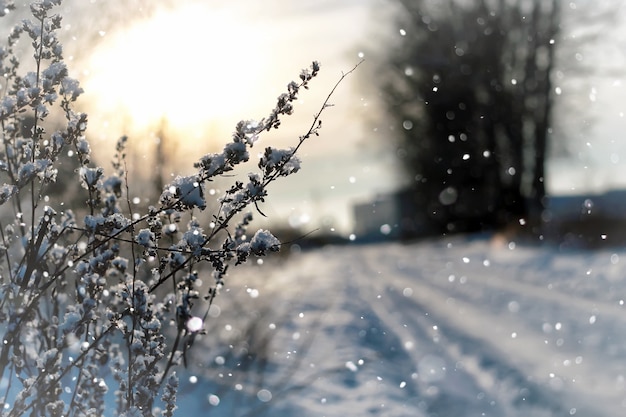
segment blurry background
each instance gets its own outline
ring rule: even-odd
[[[626,186],[626,140],[624,73],[626,32],[623,28],[625,4],[621,1],[467,0],[413,0],[231,1],[65,0],[60,11],[64,17],[65,55],[72,75],[80,80],[86,91],[80,104],[90,117],[89,137],[100,165],[107,166],[118,136],[128,133],[133,149],[130,167],[146,179],[193,171],[192,165],[203,153],[221,149],[239,119],[260,119],[267,114],[288,83],[313,60],[320,60],[323,70],[299,102],[295,113],[278,131],[267,134],[257,146],[290,146],[304,133],[335,82],[363,58],[365,62],[340,87],[323,117],[322,135],[307,142],[302,151],[303,171],[272,186],[264,211],[272,223],[287,224],[304,232],[320,227],[320,233],[356,238],[405,237],[522,226],[541,237],[546,231],[537,224],[558,219],[577,219],[604,211],[614,224],[623,214],[621,193],[605,193]],[[27,1],[16,1],[17,9],[4,23],[27,16]]]
[[[63,4],[65,58],[86,91],[79,104],[90,116],[89,136],[98,164],[107,168],[119,135],[130,135],[131,197],[154,196],[173,173],[189,173],[201,154],[221,149],[239,119],[263,118],[275,104],[275,99],[311,60],[320,60],[323,69],[280,129],[264,136],[254,149],[292,146],[306,130],[339,76],[365,60],[338,89],[324,115],[322,132],[302,147],[303,170],[272,185],[261,221],[287,228],[294,238],[319,228],[314,237],[368,241],[472,231],[502,231],[504,247],[494,247],[493,240],[458,237],[409,245],[333,246],[298,257],[269,259],[265,264],[248,263],[210,310],[208,337],[202,339],[188,383],[181,385],[179,406],[206,411],[207,404],[257,408],[285,416],[275,404],[290,395],[297,400],[280,403],[300,416],[308,409],[316,415],[410,414],[527,416],[532,415],[622,415],[624,406],[624,324],[623,248],[589,252],[516,246],[514,241],[525,230],[534,242],[553,238],[566,245],[626,242],[626,142],[624,74],[626,38],[624,1],[496,0],[240,0],[65,0]],[[29,13],[25,1],[17,1],[18,9],[2,22],[2,35]],[[209,389],[197,377],[209,379]]]

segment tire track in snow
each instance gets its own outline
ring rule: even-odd
[[[394,282],[379,282],[373,287],[368,286],[370,299],[385,294],[379,302],[371,301],[372,307],[378,316],[386,318],[385,325],[393,332],[406,337],[417,328],[424,335],[424,327],[436,326],[439,333],[437,346],[444,346],[450,364],[468,362],[475,364],[465,371],[472,373],[475,383],[489,392],[495,381],[499,383],[513,382],[511,389],[520,391],[520,397],[532,393],[536,398],[534,402],[552,412],[564,413],[577,409],[581,411],[589,406],[582,399],[591,391],[595,395],[606,396],[606,400],[619,403],[616,398],[594,389],[597,381],[593,377],[604,365],[588,356],[581,364],[564,366],[564,357],[576,357],[545,343],[545,334],[536,330],[518,316],[494,315],[486,310],[487,305],[482,306],[451,297],[450,293],[425,280],[417,280],[412,276],[401,276],[396,269],[390,270],[386,266],[390,264],[387,253],[387,262],[378,262],[369,257],[357,264],[361,265],[360,276],[394,276]],[[559,295],[546,297],[533,286],[517,285],[505,287],[500,280],[496,285],[486,285],[488,291],[507,291],[514,294],[537,296],[544,304],[553,305],[555,297],[561,307],[572,307],[564,296]],[[412,307],[410,312],[405,312],[400,319],[391,312],[408,303],[402,292],[404,288],[413,288],[409,303]],[[426,325],[414,317],[429,315],[431,324]],[[419,354],[411,360],[419,366]],[[545,391],[550,385],[556,388]],[[613,311],[613,316],[618,317],[617,311]],[[565,393],[567,398],[558,398]],[[550,370],[556,371],[552,377]],[[371,269],[373,263],[377,268]]]
[[[432,379],[428,372],[445,374],[445,386],[441,391],[447,394],[458,395],[453,401],[465,401],[465,408],[495,416],[510,415],[522,415],[530,410],[525,407],[521,413],[510,414],[513,406],[499,403],[503,396],[503,392],[497,392],[506,384],[512,385],[506,394],[514,404],[521,405],[523,397],[533,397],[531,407],[541,406],[549,416],[554,412],[563,413],[571,409],[562,407],[555,399],[556,395],[544,395],[539,385],[527,379],[525,373],[520,370],[519,364],[511,363],[501,351],[493,346],[500,336],[495,334],[491,340],[477,331],[467,331],[467,326],[449,322],[450,306],[445,302],[449,299],[445,294],[420,286],[410,298],[405,296],[401,287],[389,286],[376,296],[376,300],[369,303],[372,310],[380,317],[386,318],[384,324],[390,333],[396,334],[416,348],[410,349],[411,362],[410,366],[421,374],[418,378],[424,378],[427,386],[439,378]],[[372,271],[364,270],[360,272],[364,276],[371,275]],[[476,312],[470,312],[469,316],[477,317]],[[466,393],[474,393],[473,397],[468,398]],[[502,336],[510,339],[510,333]],[[440,306],[444,306],[445,311],[440,311]],[[432,410],[440,413],[444,410]],[[401,305],[404,310],[397,310]],[[384,276],[386,271],[380,271]]]
[[[380,353],[381,365],[388,371],[397,372],[401,379],[408,380],[416,393],[421,397],[420,402],[423,408],[430,412],[446,415],[461,415],[450,408],[452,403],[466,412],[473,412],[477,415],[503,416],[503,410],[490,394],[494,377],[489,372],[477,367],[469,371],[458,366],[462,362],[466,362],[468,358],[463,356],[456,344],[451,343],[441,334],[440,327],[435,323],[442,323],[418,303],[413,301],[410,312],[406,311],[402,314],[394,314],[400,305],[407,306],[406,300],[398,300],[398,295],[390,292],[374,302],[370,303],[369,315],[374,315],[382,321],[378,326],[383,328],[387,338],[393,338],[397,341],[392,347],[385,346]],[[399,355],[388,358],[389,350],[404,350],[405,357],[401,363],[397,363]]]
[[[344,302],[340,309],[353,312],[355,327],[351,326],[344,330],[344,338],[352,338],[353,358],[365,358],[365,362],[352,377],[351,385],[356,389],[375,383],[384,388],[384,395],[373,396],[367,391],[359,395],[359,402],[367,412],[377,416],[380,411],[379,407],[392,397],[396,397],[393,403],[403,403],[403,410],[388,411],[386,416],[396,415],[401,416],[411,415],[428,416],[436,414],[453,416],[462,415],[488,415],[502,417],[501,409],[490,404],[487,397],[477,401],[475,394],[485,391],[465,372],[452,372],[447,377],[446,387],[438,388],[438,383],[444,376],[440,365],[456,363],[455,357],[447,357],[441,346],[430,342],[433,336],[433,321],[426,311],[415,314],[410,323],[404,320],[404,315],[386,304],[387,294],[379,298],[373,288],[361,284],[362,271],[352,271],[351,278],[347,278],[341,291],[350,296],[344,296]],[[339,347],[344,344],[339,340]]]
[[[542,286],[523,282],[524,274],[516,277],[498,275],[498,267],[485,268],[481,270],[464,268],[460,263],[457,267],[457,274],[466,277],[465,287],[453,285],[447,280],[430,278],[429,283],[451,293],[468,296],[468,288],[473,286],[486,287],[490,290],[495,290],[505,293],[515,294],[534,299],[530,302],[536,301],[571,309],[575,309],[590,314],[607,316],[613,319],[626,322],[626,311],[624,307],[615,302],[606,301],[602,302],[596,299],[590,299],[573,294],[564,293],[557,289],[549,282]],[[441,274],[434,273],[441,278]]]
[[[547,415],[565,415],[571,410],[584,408],[586,404],[571,399],[563,398],[563,389],[552,389],[548,369],[553,369],[552,364],[559,362],[553,358],[561,355],[543,343],[542,335],[532,331],[513,320],[494,319],[490,314],[486,314],[464,303],[445,303],[443,299],[444,293],[436,294],[432,291],[425,291],[421,285],[412,296],[412,302],[428,310],[437,330],[436,342],[450,359],[450,363],[456,371],[468,373],[482,390],[497,401],[506,399],[511,403],[502,405],[506,411],[503,415],[515,415],[537,409],[546,411]],[[396,294],[392,296],[392,305],[401,304],[399,298],[405,296]],[[512,338],[508,329],[517,328],[517,338]],[[458,308],[459,316],[451,318],[450,310]],[[584,374],[588,372],[589,365],[585,364],[584,370],[576,369]],[[558,372],[559,381],[568,377],[561,372]],[[443,308],[435,307],[439,305],[448,306]],[[594,411],[593,415],[597,416],[601,415]],[[553,385],[560,386],[560,382]]]
[[[605,417],[623,414],[622,401],[625,390],[617,388],[615,378],[623,372],[626,353],[611,352],[603,337],[615,333],[615,346],[626,339],[619,336],[618,328],[626,322],[621,308],[602,299],[597,301],[557,286],[548,291],[544,285],[550,277],[547,271],[556,272],[562,280],[577,264],[568,265],[562,257],[524,249],[518,258],[511,252],[495,253],[486,242],[455,242],[456,247],[449,251],[445,243],[406,245],[393,244],[337,247],[304,253],[266,270],[269,285],[260,291],[273,302],[279,301],[291,309],[289,324],[278,328],[277,352],[294,349],[293,332],[304,335],[312,317],[326,315],[319,335],[303,363],[342,368],[335,374],[323,376],[307,385],[291,409],[303,408],[302,416],[324,415],[405,417],[447,416],[537,417],[567,415],[576,407],[575,415]],[[563,335],[554,330],[554,322],[562,320]],[[296,375],[296,381],[312,373],[305,370]],[[590,328],[589,316],[596,314],[597,322]],[[542,325],[550,322],[553,333],[547,333]],[[517,312],[508,308],[511,301],[517,302]],[[557,336],[565,339],[564,345],[556,346]],[[456,282],[448,282],[450,272],[456,275]],[[492,259],[488,268],[481,264],[484,259]],[[461,276],[467,276],[464,285],[459,282]]]

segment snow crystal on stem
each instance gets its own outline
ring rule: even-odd
[[[103,176],[104,172],[102,168],[95,168],[81,167],[79,171],[80,176],[81,180],[81,184],[84,188],[89,189],[95,188],[99,180]]]
[[[3,184],[0,188],[0,205],[1,205],[8,201],[18,190],[17,186],[7,184]]]
[[[156,246],[155,239],[155,234],[148,229],[144,229],[146,228],[140,230],[136,237],[136,242],[140,245],[146,248],[153,248]]]
[[[259,162],[259,167],[264,170],[266,176],[268,177],[275,173],[279,176],[286,176],[294,173],[300,170],[301,161],[295,154],[295,148],[282,149],[278,149],[267,147]]]
[[[181,177],[179,176],[169,185],[165,189],[161,196],[161,202],[165,204],[177,203],[172,200],[178,200],[178,202],[182,207],[187,209],[197,207],[203,210],[206,208],[206,201],[204,197],[204,188],[203,184],[199,182],[197,176],[191,176]]]
[[[250,242],[250,250],[253,254],[261,256],[266,254],[268,251],[277,252],[280,248],[280,241],[273,235],[267,230],[259,229],[252,238]]]
[[[194,223],[195,224],[191,224],[189,230],[184,233],[183,237],[183,241],[184,247],[187,247],[191,253],[195,256],[199,256],[202,252],[203,246],[207,243],[206,236],[204,233],[202,228],[198,227],[198,225]]]

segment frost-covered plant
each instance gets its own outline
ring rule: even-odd
[[[174,415],[178,380],[173,369],[186,360],[186,353],[203,329],[210,305],[223,283],[229,266],[244,263],[251,256],[263,256],[280,248],[280,242],[267,230],[247,232],[253,217],[248,208],[261,213],[258,204],[267,197],[267,184],[301,169],[296,153],[301,144],[321,129],[320,116],[333,92],[333,88],[307,131],[290,150],[267,147],[258,161],[258,169],[242,181],[235,181],[219,199],[209,225],[203,225],[197,214],[207,209],[207,184],[250,159],[250,150],[263,133],[279,127],[283,117],[293,113],[293,102],[320,70],[317,61],[301,72],[299,82],[291,82],[266,119],[239,121],[231,140],[220,153],[205,155],[195,164],[196,174],[176,177],[145,212],[135,212],[130,202],[125,165],[125,137],[119,140],[111,174],[93,163],[86,135],[87,115],[73,109],[82,91],[77,81],[69,77],[56,33],[61,26],[61,17],[52,11],[62,0],[38,0],[29,5],[33,17],[14,27],[0,51],[0,281],[0,416],[103,416],[111,388],[115,388],[116,415],[131,416]],[[73,208],[61,202],[56,205],[47,194],[57,179],[60,157],[69,155],[75,166],[75,181],[82,187],[86,203]],[[26,37],[31,41],[33,60],[21,62],[15,46]],[[210,290],[201,294],[199,275],[211,275]],[[0,15],[13,8],[11,1],[0,0]],[[56,117],[65,120],[61,129],[51,128]],[[169,338],[166,329],[174,329]]]

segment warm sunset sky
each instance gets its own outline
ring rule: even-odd
[[[393,159],[387,145],[389,126],[379,118],[374,80],[367,79],[380,56],[374,50],[384,44],[381,38],[398,39],[400,29],[388,24],[392,0],[240,0],[236,1],[166,0],[64,0],[66,53],[73,75],[81,80],[86,92],[83,103],[90,116],[90,140],[103,156],[121,133],[129,133],[138,150],[137,162],[147,161],[159,127],[175,142],[170,155],[185,169],[204,152],[221,148],[239,119],[257,119],[266,115],[287,83],[314,59],[323,63],[320,75],[303,95],[295,113],[280,130],[263,138],[259,151],[266,145],[289,146],[305,131],[322,102],[343,71],[348,71],[364,56],[363,66],[340,86],[324,116],[322,135],[306,144],[302,151],[303,171],[272,188],[265,210],[274,220],[306,221],[310,217],[309,228],[318,227],[321,218],[347,235],[351,230],[351,205],[398,186],[392,171]],[[626,78],[622,81],[626,35],[614,24],[597,44],[580,52],[577,61],[611,69],[600,77],[557,78],[562,98],[576,102],[575,111],[565,106],[555,136],[561,141],[568,137],[568,158],[553,158],[548,167],[550,178],[548,189],[555,193],[573,193],[626,185]],[[577,36],[575,28],[565,28],[559,41],[566,42]],[[568,2],[567,12],[576,15],[575,2]]]
[[[239,119],[265,117],[288,82],[297,78],[300,69],[319,59],[322,65],[320,75],[302,95],[294,116],[285,120],[283,127],[262,139],[258,146],[258,153],[267,145],[290,146],[305,132],[329,91],[342,74],[359,62],[362,48],[370,45],[368,38],[376,26],[374,8],[376,1],[234,1],[185,1],[170,7],[157,8],[146,18],[139,18],[128,25],[103,31],[99,44],[88,60],[78,59],[87,92],[92,140],[106,142],[125,129],[146,138],[145,131],[154,131],[165,117],[170,136],[178,139],[175,158],[187,167],[204,152],[221,148]],[[324,227],[335,227],[345,233],[350,232],[351,204],[369,198],[374,194],[394,188],[395,184],[389,161],[380,164],[382,146],[376,142],[386,139],[365,121],[373,111],[374,91],[362,88],[363,77],[351,76],[343,83],[331,101],[335,106],[326,110],[321,135],[305,145],[301,154],[303,168],[301,172],[274,185],[264,211],[274,220],[283,221],[287,218],[293,224],[306,223],[304,230],[319,227],[320,217],[326,221]],[[120,113],[132,115],[122,120]]]

